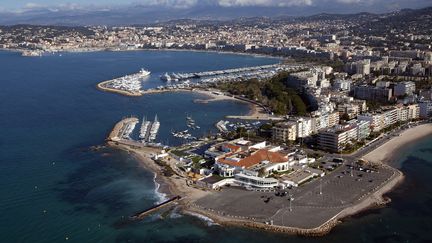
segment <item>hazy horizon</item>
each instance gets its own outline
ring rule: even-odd
[[[362,11],[375,12],[387,12],[405,8],[411,8],[415,9],[429,6],[432,4],[427,0],[414,0],[410,1],[400,0],[393,0],[389,1],[381,0],[288,0],[206,0],[202,1],[194,0],[124,0],[120,1],[110,0],[93,0],[90,4],[85,0],[54,1],[50,0],[3,0],[0,4],[0,9],[2,12],[15,13],[23,13],[36,10],[63,11],[85,10],[89,11],[96,10],[103,11],[116,10],[120,8],[128,8],[138,6],[150,9],[153,8],[164,8],[182,10],[197,8],[203,9],[216,7],[227,8],[251,8],[255,7],[270,8],[301,8],[307,10],[309,9],[318,12],[345,13],[350,13]]]

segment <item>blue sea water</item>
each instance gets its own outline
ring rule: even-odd
[[[188,93],[174,93],[158,94],[135,98],[97,91],[95,84],[101,81],[137,71],[143,66],[154,73],[146,82],[146,87],[153,87],[161,84],[157,77],[164,72],[199,71],[276,63],[277,59],[212,53],[152,51],[132,52],[65,53],[61,56],[54,55],[27,59],[14,52],[0,52],[0,224],[1,242],[236,242],[310,242],[425,242],[432,239],[428,234],[432,228],[432,186],[429,179],[432,169],[432,139],[428,138],[407,148],[397,164],[406,175],[406,181],[389,195],[393,200],[389,207],[372,210],[367,213],[347,219],[326,237],[314,239],[276,234],[248,229],[211,225],[195,217],[173,214],[162,219],[156,216],[132,225],[117,227],[116,222],[123,217],[152,205],[160,199],[154,190],[153,174],[141,168],[135,159],[126,153],[110,149],[94,151],[89,147],[103,144],[106,136],[114,124],[124,116],[134,115],[152,118],[157,114],[161,122],[160,142],[174,144],[179,142],[170,136],[171,129],[177,130],[185,128],[185,114],[191,115],[202,129],[199,133],[204,134],[214,129],[214,123],[228,114],[243,114],[249,111],[246,104],[225,101],[206,104],[196,104],[191,101],[202,96]]]

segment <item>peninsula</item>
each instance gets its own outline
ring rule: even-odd
[[[131,152],[139,159],[144,167],[156,173],[161,192],[171,196],[181,196],[178,206],[186,213],[191,212],[204,215],[221,224],[245,226],[280,232],[314,236],[326,234],[344,218],[371,207],[382,205],[390,200],[382,196],[403,181],[403,173],[388,165],[406,143],[432,134],[432,124],[423,124],[389,134],[391,139],[383,138],[366,148],[350,155],[341,155],[337,158],[331,155],[325,155],[320,159],[307,158],[309,164],[321,163],[334,166],[333,170],[308,169],[300,171],[298,165],[303,163],[292,161],[304,159],[299,157],[299,152],[288,154],[287,165],[291,164],[293,171],[284,175],[259,181],[254,181],[257,177],[243,175],[230,178],[201,176],[191,171],[184,171],[185,165],[189,159],[186,152],[180,157],[180,150],[188,151],[188,146],[168,149],[148,146],[138,142],[122,139],[121,132],[128,123],[134,121],[129,118],[118,123],[107,139],[111,146]],[[220,141],[209,149],[206,154],[214,153],[219,146],[238,150],[245,155],[249,149],[249,161],[264,151],[271,156],[283,156],[287,151],[262,143],[255,143],[242,138],[232,141]],[[317,173],[297,185],[296,180],[305,179],[307,171]],[[216,157],[227,159],[233,151]],[[266,182],[271,183],[275,180],[279,186],[265,186]],[[284,165],[282,161],[274,162],[270,156],[270,164]],[[380,157],[376,153],[393,156]],[[215,164],[222,165],[222,159]]]

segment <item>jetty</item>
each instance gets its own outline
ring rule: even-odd
[[[149,208],[139,212],[129,217],[130,220],[141,220],[148,215],[158,210],[171,204],[176,201],[180,200],[181,198],[182,197],[178,195],[176,196],[171,198],[166,201],[163,202],[153,206]]]
[[[109,141],[117,141],[121,140],[130,135],[131,131],[139,121],[138,118],[134,117],[128,117],[130,118],[125,118],[123,119],[115,125],[113,129],[109,135],[107,139]]]

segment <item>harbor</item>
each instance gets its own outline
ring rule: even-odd
[[[115,141],[126,140],[130,139],[130,135],[139,121],[138,118],[134,117],[128,117],[130,118],[125,118],[121,120],[121,121],[117,123],[109,135],[107,139],[108,140]]]
[[[119,93],[130,96],[141,96],[142,83],[141,83],[143,79],[149,76],[151,72],[147,70],[142,68],[138,73],[127,75],[110,80],[104,81],[98,84],[97,87],[102,90],[106,91]]]
[[[345,217],[374,206],[381,205],[387,202],[382,195],[397,185],[403,180],[403,175],[396,169],[376,161],[379,165],[374,167],[376,172],[368,173],[360,169],[351,172],[353,176],[337,176],[349,169],[349,164],[343,165],[331,172],[327,176],[312,181],[298,188],[289,188],[290,195],[295,195],[296,200],[290,206],[286,206],[286,199],[273,191],[256,191],[244,189],[235,186],[231,187],[225,187],[220,191],[210,191],[191,183],[183,172],[177,173],[177,159],[168,151],[149,147],[141,143],[137,146],[126,143],[119,143],[119,147],[135,154],[150,168],[161,174],[160,183],[166,183],[164,192],[171,196],[169,200],[133,215],[129,220],[140,220],[174,201],[178,201],[174,196],[179,195],[182,199],[177,206],[185,212],[195,212],[209,217],[218,223],[226,225],[243,226],[262,229],[270,231],[312,236],[321,236],[326,234]],[[227,129],[238,127],[250,127],[259,125],[259,123],[240,123],[221,121]],[[167,175],[164,171],[172,171]],[[231,205],[227,209],[224,205]],[[261,208],[257,212],[256,207]],[[169,187],[169,192],[165,191]]]
[[[207,71],[187,73],[169,73],[167,72],[160,76],[160,80],[164,82],[152,88],[147,89],[143,88],[142,81],[150,75],[150,71],[143,69],[139,72],[99,83],[96,88],[104,91],[118,93],[128,96],[141,96],[147,94],[166,92],[170,92],[180,90],[188,90],[196,88],[203,88],[212,83],[247,80],[252,78],[260,80],[268,79],[282,71],[292,72],[304,69],[307,65],[295,64],[297,65],[277,63],[277,64],[255,66],[231,69],[225,69],[213,71]]]
[[[196,130],[200,129],[200,126],[196,125],[196,123],[194,119],[190,116],[186,116],[186,125],[188,128],[188,129],[181,131],[176,132],[174,131],[171,132],[172,136],[183,139],[188,140],[197,140],[198,138],[192,135],[190,131],[188,130]]]
[[[163,145],[155,142],[160,127],[160,123],[156,115],[153,122],[149,121],[144,117],[141,122],[139,133],[139,141],[134,140],[131,136],[140,120],[138,118],[134,117],[125,118],[118,122],[113,129],[106,140],[110,141],[115,142],[137,147],[149,146],[153,146],[157,147]]]
[[[230,69],[219,70],[188,73],[172,73],[170,74],[166,73],[160,76],[161,81],[166,81],[170,85],[179,85],[177,84],[171,84],[171,82],[179,82],[179,84],[185,85],[190,84],[191,81],[195,81],[202,84],[209,83],[227,81],[239,81],[248,79],[253,78],[260,79],[264,79],[269,78],[273,76],[282,71],[293,71],[300,70],[306,67],[303,65],[281,64],[274,64],[270,65],[266,65],[249,67]]]

